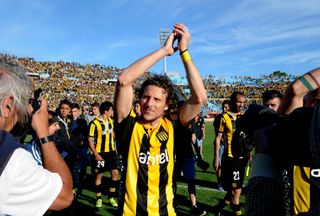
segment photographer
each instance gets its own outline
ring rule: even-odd
[[[319,116],[320,107],[318,100],[320,95],[319,92],[320,69],[318,68],[307,73],[302,76],[289,85],[286,91],[278,110],[278,114],[270,112],[267,108],[259,110],[255,109],[250,111],[250,106],[247,112],[251,112],[249,120],[256,123],[259,119],[263,119],[263,125],[256,125],[251,131],[256,144],[256,154],[253,161],[252,173],[247,186],[246,195],[246,214],[249,215],[320,215],[320,180],[319,175],[320,153],[319,126],[320,114]]]
[[[32,84],[26,75],[26,71],[17,66],[10,65],[2,61],[0,63],[0,192],[0,215],[43,215],[48,209],[55,210],[60,210],[70,205],[73,199],[72,186],[72,178],[67,166],[59,154],[56,148],[52,138],[49,134],[48,127],[48,120],[47,103],[45,100],[40,100],[41,105],[38,111],[33,114],[32,121],[32,126],[40,140],[44,167],[38,165],[29,152],[22,148],[21,144],[17,143],[13,136],[9,133],[18,122],[25,123],[28,118],[28,110],[32,111],[31,107],[28,103],[28,99],[32,91]]]

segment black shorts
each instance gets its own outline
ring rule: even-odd
[[[245,161],[247,160],[242,159],[226,157],[223,157],[222,161],[221,172],[221,182],[225,190],[229,191],[229,190],[242,188],[245,172]]]
[[[117,155],[116,151],[113,151],[109,152],[99,153],[103,159],[102,161],[95,161],[95,173],[102,173],[107,171],[110,170],[118,169],[118,162]]]

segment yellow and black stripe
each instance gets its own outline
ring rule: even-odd
[[[90,127],[89,133],[89,137],[93,137],[95,141],[95,147],[97,152],[100,153],[106,152],[115,151],[115,147],[113,131],[113,121],[110,117],[105,121],[98,117],[96,117],[90,124],[89,129]]]
[[[174,134],[172,122],[164,117],[157,128],[151,130],[146,128],[135,118],[129,116],[131,123],[127,124],[128,127],[124,128],[127,132],[122,133],[128,135],[122,140],[128,140],[126,144],[125,142],[119,144],[129,145],[125,165],[126,163],[126,172],[125,191],[123,211],[123,215],[176,215],[173,206],[173,194],[172,183],[174,163]]]
[[[236,113],[226,112],[222,114],[222,117],[220,121],[219,128],[219,132],[224,134],[224,137],[226,137],[225,143],[226,141],[226,146],[225,151],[227,152],[227,156],[232,158],[236,155],[239,155],[240,152],[236,152],[238,149],[234,146],[232,146],[232,139],[236,128],[235,127],[237,118],[239,118],[242,114],[240,113]]]
[[[293,166],[293,197],[294,215],[298,215],[298,213],[306,212],[310,211],[310,208],[313,207],[318,206],[320,202],[320,168],[315,168],[313,169],[309,167],[297,166]]]

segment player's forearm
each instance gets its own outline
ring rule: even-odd
[[[164,57],[168,55],[165,48],[161,46],[161,48],[139,59],[133,63],[128,67],[121,72],[118,78],[118,85],[122,86],[126,86],[130,85],[131,86],[135,80],[136,80],[147,72],[151,66],[155,64],[157,62]]]
[[[214,158],[218,158],[219,157],[219,153],[220,149],[221,139],[217,138],[216,137],[214,144]]]
[[[94,155],[98,154],[94,146],[93,140],[90,139],[92,138],[89,138],[88,143],[90,148]]]
[[[317,68],[303,75],[290,84],[288,86],[285,93],[282,101],[277,111],[281,114],[288,114],[294,110],[295,108],[302,107],[303,105],[303,99],[305,95],[309,92],[314,90],[320,87],[320,68]]]
[[[191,94],[191,98],[193,99],[194,103],[203,105],[206,101],[207,100],[206,91],[204,86],[203,81],[198,70],[192,61],[192,60],[187,61],[182,58],[186,72],[187,77],[190,90]]]

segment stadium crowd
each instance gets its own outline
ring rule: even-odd
[[[54,109],[61,99],[65,98],[83,105],[88,105],[100,101],[113,101],[116,81],[116,79],[121,69],[112,66],[92,65],[82,65],[78,63],[73,63],[60,61],[58,62],[38,61],[32,58],[22,57],[18,57],[6,54],[1,54],[2,58],[9,60],[25,67],[29,70],[34,82],[35,89],[42,88],[44,98],[48,99],[49,108]],[[207,91],[208,103],[206,106],[210,111],[217,111],[222,101],[228,98],[233,91],[239,91],[244,93],[249,103],[253,102],[262,103],[262,93],[267,90],[272,89],[276,89],[283,93],[289,83],[293,81],[296,77],[292,75],[280,76],[264,75],[257,77],[246,76],[222,77],[217,77],[210,75],[204,78],[204,84]],[[137,80],[136,85],[139,86],[144,79],[149,75],[149,73]],[[183,93],[183,86],[178,89]],[[214,104],[210,107],[208,104]]]

